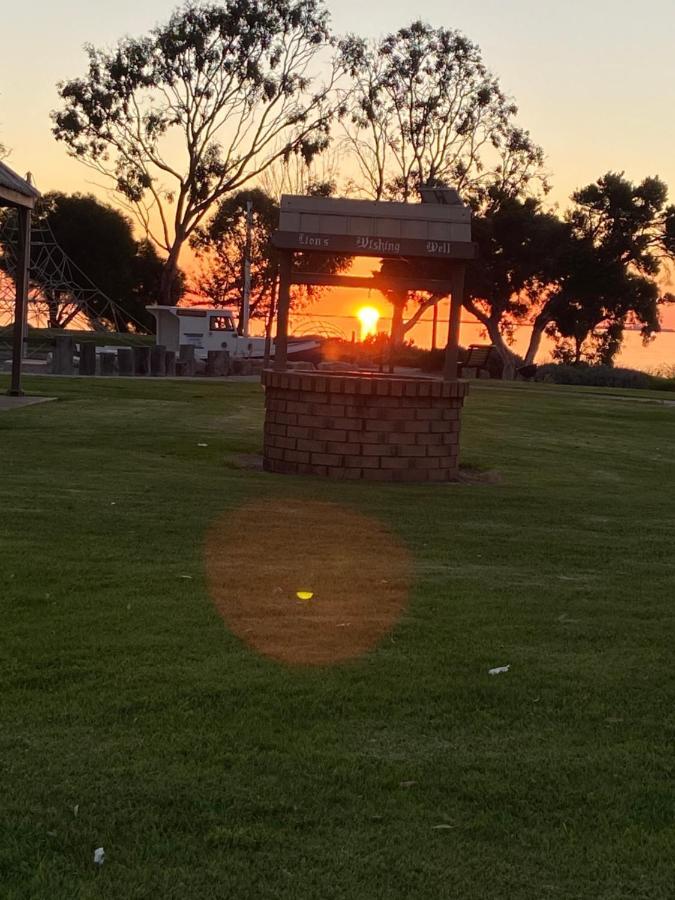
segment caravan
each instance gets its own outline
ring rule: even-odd
[[[263,359],[265,352],[265,338],[242,335],[237,330],[236,317],[233,310],[226,308],[200,307],[184,307],[153,305],[147,307],[157,322],[156,344],[177,352],[182,345],[194,346],[196,359],[206,359],[208,351],[227,351],[231,358]],[[318,359],[320,355],[320,340],[312,338],[292,339],[289,342],[288,355],[290,359]],[[273,343],[269,352],[275,352]]]

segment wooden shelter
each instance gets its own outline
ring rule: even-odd
[[[21,395],[21,367],[26,324],[31,234],[31,212],[40,194],[27,180],[22,178],[6,165],[0,161],[0,207],[15,209],[18,217],[18,236],[16,252],[17,263],[15,273],[16,295],[12,347],[12,369],[9,393],[12,397]]]

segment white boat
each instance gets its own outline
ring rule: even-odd
[[[231,358],[263,359],[265,349],[265,338],[242,335],[237,331],[236,314],[232,309],[194,306],[186,307],[153,305],[146,307],[156,320],[156,344],[177,352],[182,344],[195,346],[195,358],[206,359],[209,350],[227,350]],[[288,359],[311,359],[320,357],[320,340],[312,338],[288,339]],[[271,354],[275,350],[272,343]]]

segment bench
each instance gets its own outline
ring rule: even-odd
[[[477,374],[482,370],[487,372],[490,377],[492,376],[497,355],[493,346],[489,345],[483,345],[473,344],[468,347],[465,359],[458,364],[458,375],[462,378],[465,369],[475,369]]]

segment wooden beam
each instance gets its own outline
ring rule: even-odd
[[[451,293],[451,303],[444,369],[443,377],[446,382],[457,380],[460,321],[464,295],[465,265],[460,263],[453,266],[451,273],[452,288]]]
[[[451,293],[453,281],[423,278],[404,278],[385,276],[349,276],[307,272],[291,271],[291,284],[315,285],[333,287],[354,288],[383,291],[395,291],[406,292],[418,290],[446,296]]]
[[[285,371],[287,363],[287,349],[290,300],[291,272],[293,255],[291,251],[280,252],[279,281],[279,292],[277,318],[277,332],[275,340],[274,367],[275,371]]]
[[[17,264],[15,278],[16,294],[13,333],[12,368],[10,389],[7,393],[11,396],[21,396],[21,370],[26,324],[31,235],[31,212],[29,208],[23,207],[18,209],[19,225],[18,233]]]
[[[0,184],[0,206],[9,206],[13,207],[33,209],[35,204],[35,197],[29,196],[13,190]]]

